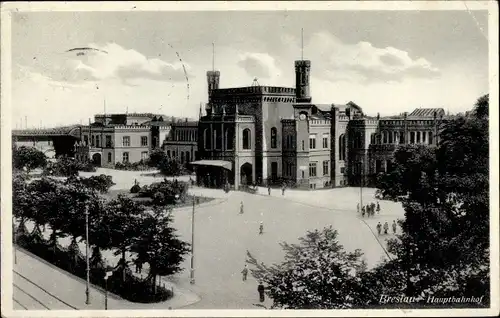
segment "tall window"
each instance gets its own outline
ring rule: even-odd
[[[86,145],[87,147],[89,140],[87,135],[86,135],[84,135],[84,145]]]
[[[122,156],[122,162],[124,163],[128,163],[129,161],[129,154],[128,152],[124,152]]]
[[[108,153],[107,156],[108,163],[111,163],[112,161],[112,154],[110,153]]]
[[[146,147],[144,146],[148,146],[148,137],[146,136],[141,136],[141,146]]]
[[[122,139],[122,146],[127,147],[131,146],[130,145],[130,136],[123,136]],[[128,156],[128,153],[127,154]]]
[[[393,142],[393,133],[389,131],[388,134],[388,140],[389,144],[392,144]]]
[[[323,147],[324,149],[328,149],[329,148],[328,144],[329,134],[323,134]]]
[[[226,129],[225,135],[226,149],[233,149],[234,145],[234,129],[231,127]]]
[[[345,160],[346,154],[346,145],[345,134],[342,134],[341,136],[340,134],[338,146],[339,152],[339,160]]]
[[[271,127],[271,148],[277,148],[277,128],[273,127],[272,129]]]
[[[106,138],[106,146],[107,148],[111,148],[112,147],[111,136],[107,135]]]
[[[376,142],[376,134],[374,133],[372,133],[370,137],[370,142],[371,144],[375,144]]]
[[[381,140],[382,142],[381,138],[381,134],[379,133],[377,134],[376,135],[376,144],[381,144]]]
[[[429,144],[433,144],[434,142],[433,136],[433,132],[431,131],[429,131],[428,134]]]
[[[243,130],[243,149],[251,149],[251,133],[250,129],[247,128]]]
[[[309,138],[309,148],[312,149],[316,149],[316,134],[311,134]]]
[[[388,135],[387,131],[383,131],[383,143],[386,144],[388,143]]]
[[[143,160],[143,161],[147,159],[148,157],[148,152],[146,151],[142,152],[141,153],[141,160]]]
[[[171,154],[170,155],[170,150],[167,150],[167,157],[170,158]]]
[[[181,163],[184,163],[184,153],[185,152],[181,151]]]
[[[394,132],[394,143],[399,143],[399,134],[396,130],[396,132]]]
[[[188,150],[186,153],[186,162],[189,163],[190,161],[190,153]]]
[[[98,134],[96,137],[96,147],[100,147],[101,146],[100,141],[100,137]]]
[[[309,164],[309,176],[312,177],[316,177],[317,175],[317,163],[314,162]]]
[[[362,146],[362,136],[360,132],[358,132],[355,134],[355,138],[354,143],[355,148],[361,148]]]
[[[323,161],[323,175],[328,175],[329,173],[329,161]]]
[[[410,132],[410,144],[414,144],[415,142],[415,132],[411,131],[413,132]]]
[[[211,138],[208,127],[207,129],[204,129],[203,135],[204,145],[205,149],[211,149]]]
[[[421,132],[419,131],[417,132],[416,133],[416,143],[419,144],[420,144],[421,140]]]
[[[305,150],[305,143],[303,139],[302,141],[301,147],[302,145],[301,149],[302,147],[302,150]]]
[[[92,141],[91,146],[94,147],[95,145],[95,135],[92,135]]]
[[[399,138],[400,136],[399,141],[399,143],[403,144],[405,143],[405,139],[406,137],[404,132],[401,132]]]
[[[215,145],[214,149],[222,149],[222,131],[221,133],[220,129],[214,129],[214,145]]]

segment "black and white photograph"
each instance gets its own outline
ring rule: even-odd
[[[495,1],[376,1],[118,2],[5,2],[1,4],[1,225],[2,317],[297,316],[493,316],[499,315],[498,92],[498,7]]]

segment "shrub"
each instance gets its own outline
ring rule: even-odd
[[[141,189],[140,185],[136,184],[135,184],[131,187],[130,192],[130,193],[134,194],[139,193]]]

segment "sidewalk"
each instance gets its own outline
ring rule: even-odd
[[[14,264],[13,283],[18,285],[22,284],[23,289],[33,296],[38,299],[41,290],[36,285],[23,283],[27,281],[19,275],[21,275],[69,305],[77,309],[86,310],[103,310],[105,301],[105,292],[99,287],[90,284],[90,305],[85,305],[85,297],[86,281],[60,269],[35,256],[28,252],[17,248],[17,264]],[[201,299],[190,290],[174,287],[174,297],[167,301],[159,303],[153,303],[147,304],[130,302],[115,295],[108,293],[108,310],[127,309],[174,309],[186,306],[195,303]],[[23,304],[29,309],[39,308],[34,306],[30,308],[28,304]]]

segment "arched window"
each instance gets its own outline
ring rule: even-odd
[[[362,137],[360,132],[357,132],[355,135],[354,143],[354,147],[357,148],[361,148],[362,146]]]
[[[234,145],[234,129],[230,127],[226,129],[225,135],[226,149],[233,149]]]
[[[394,143],[398,144],[399,142],[399,132],[395,131],[397,132],[394,132]]]
[[[388,136],[387,131],[383,131],[382,133],[383,137],[383,143],[386,144],[388,143]]]
[[[247,128],[243,130],[243,149],[251,149],[251,133],[250,129]]]
[[[346,148],[345,135],[343,134],[339,136],[338,149],[339,147],[339,160],[345,160]]]
[[[205,149],[211,149],[211,138],[208,127],[207,129],[204,130],[203,135],[204,141],[204,145]]]
[[[182,150],[181,155],[181,163],[184,163],[184,153]]]
[[[186,163],[189,163],[190,161],[190,153],[188,150],[186,153]]]
[[[277,128],[273,127],[272,129],[271,127],[271,148],[277,148]]]
[[[393,134],[392,132],[388,132],[388,140],[389,144],[392,144],[393,142]]]
[[[220,129],[215,128],[213,132],[214,136],[214,149],[222,149],[222,134],[220,130]]]
[[[376,142],[376,134],[374,133],[371,134],[370,142],[371,144],[375,144]]]
[[[377,134],[376,135],[376,144],[381,144],[381,134],[379,133]]]

